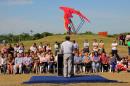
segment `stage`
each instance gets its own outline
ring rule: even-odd
[[[83,75],[81,76],[75,76],[70,78],[66,78],[62,76],[32,76],[29,81],[23,83],[26,84],[32,84],[47,83],[58,84],[62,84],[77,83],[115,83],[119,81],[114,80],[110,80],[98,75]]]

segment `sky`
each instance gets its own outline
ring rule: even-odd
[[[58,8],[61,6],[66,6],[74,8],[77,10],[79,10],[81,12],[90,19],[91,22],[89,23],[85,23],[83,27],[80,31],[80,32],[91,31],[97,33],[100,31],[108,31],[110,35],[111,34],[117,33],[130,32],[130,0],[0,0],[0,34],[6,34],[11,33],[15,34],[24,33],[30,33],[30,30],[33,30],[33,33],[51,32],[54,33],[63,33],[65,32],[64,25],[63,12]],[[75,26],[80,23],[80,19],[76,16],[75,16],[73,21],[75,24]]]

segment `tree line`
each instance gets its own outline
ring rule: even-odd
[[[0,35],[0,43],[5,43],[3,42],[10,43],[14,43],[22,41],[33,40],[35,40],[49,36],[55,35],[53,33],[45,32],[41,33],[32,34],[32,35],[28,33],[17,34],[17,35],[9,33],[10,34],[6,34]]]

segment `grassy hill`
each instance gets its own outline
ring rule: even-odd
[[[83,47],[83,43],[85,39],[88,39],[90,43],[90,49],[92,49],[92,45],[93,39],[97,39],[98,41],[103,40],[105,44],[105,49],[107,52],[108,53],[112,52],[111,51],[111,44],[113,40],[116,40],[116,38],[109,37],[105,37],[96,35],[71,35],[71,40],[76,40],[78,43],[81,50]],[[38,40],[26,41],[22,41],[22,44],[23,42],[26,48],[26,49],[30,49],[29,48],[34,42],[38,44],[41,42],[43,42],[43,44],[49,43],[52,47],[53,50],[53,46],[55,42],[55,41],[60,42],[64,41],[65,35],[55,35],[53,36],[49,36]],[[124,55],[128,55],[127,52],[127,47],[125,46],[118,46],[119,54]],[[0,48],[2,47],[1,45]]]
[[[93,39],[97,39],[98,41],[103,40],[105,44],[105,48],[108,54],[109,52],[110,54],[111,48],[111,44],[113,40],[116,40],[116,38],[109,37],[105,37],[96,35],[71,35],[71,40],[76,40],[78,43],[81,50],[83,47],[83,43],[85,39],[88,39],[90,43],[90,49],[92,49],[92,45]],[[38,44],[41,42],[46,43],[50,43],[53,49],[53,46],[55,42],[56,41],[60,42],[64,41],[65,35],[55,35],[53,36],[49,36],[38,40],[28,41],[23,41],[23,43],[24,43],[26,48],[29,48],[34,42]],[[118,46],[119,53],[122,55],[127,55],[127,47],[125,46]]]

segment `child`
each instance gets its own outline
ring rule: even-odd
[[[115,72],[115,68],[117,63],[116,55],[115,53],[113,57],[111,53],[110,60],[110,72]]]
[[[119,61],[117,61],[116,70],[118,72],[122,71],[126,71],[127,69],[126,65],[123,64],[123,60]]]

